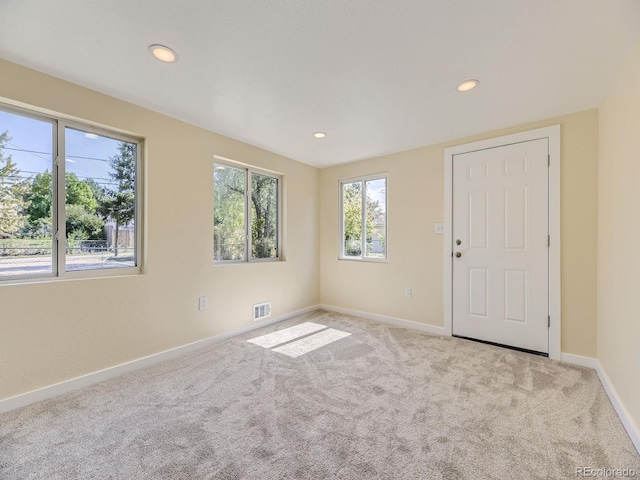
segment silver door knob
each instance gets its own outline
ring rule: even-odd
[[[456,258],[460,258],[462,255],[462,253],[460,252],[455,252],[455,256]]]

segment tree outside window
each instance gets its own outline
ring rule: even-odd
[[[280,178],[269,174],[227,164],[215,163],[214,168],[214,262],[243,261],[250,261],[268,259],[276,259],[280,257],[279,244],[280,239],[279,224],[279,212]]]
[[[386,177],[375,177],[340,182],[341,188],[341,205],[342,217],[341,240],[342,249],[341,257],[352,259],[386,259]]]
[[[27,112],[0,109],[0,164],[0,279],[46,275],[61,275],[68,271],[106,269],[137,266],[137,240],[136,221],[137,197],[138,141],[96,134],[82,127],[70,126],[66,120],[32,114]],[[64,143],[57,146],[60,131],[64,132]],[[62,190],[64,194],[61,200],[58,194]]]

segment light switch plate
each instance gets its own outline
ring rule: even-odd
[[[202,311],[207,309],[207,297],[199,297],[199,310]]]
[[[444,223],[436,223],[435,226],[435,233],[438,234],[444,234],[445,230],[445,226]]]

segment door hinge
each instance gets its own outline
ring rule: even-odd
[[[548,327],[550,327],[550,314],[548,317]]]
[[[59,165],[59,161],[60,157],[58,156],[56,156],[54,165],[56,166],[54,167],[58,167]]]
[[[58,230],[55,234],[54,239],[55,237],[55,241],[59,241],[59,233]]]
[[[550,154],[548,154],[548,166],[550,166]]]
[[[550,247],[550,235],[548,235],[548,247]]]

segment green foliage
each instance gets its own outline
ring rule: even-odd
[[[115,223],[114,255],[118,257],[118,244],[119,230],[120,226],[126,225],[135,217],[135,194],[136,150],[137,146],[134,144],[122,142],[118,145],[119,154],[109,159],[112,169],[110,173],[110,178],[118,183],[118,191],[107,191],[106,196],[99,207],[99,213],[105,218],[111,218]]]
[[[10,156],[4,156],[4,146],[11,139],[6,131],[0,135],[0,236],[5,237],[13,236],[17,233],[24,227],[26,220],[25,209],[29,203],[25,200],[29,187],[27,181],[20,180],[20,171]]]
[[[278,204],[278,180],[272,177],[256,174],[252,174],[252,188],[251,192],[252,204],[252,254],[254,258],[271,258],[277,256],[277,232],[278,220],[277,216]]]
[[[361,183],[351,183],[343,185],[343,212],[345,252],[346,256],[360,256],[362,243],[362,197],[363,195]]]
[[[246,174],[245,170],[224,165],[215,165],[214,172],[214,259],[218,261],[246,259],[245,218],[246,214],[245,207],[246,198],[245,191]],[[271,258],[277,256],[278,214],[278,179],[269,176],[251,173],[250,196],[251,201],[250,214],[250,229],[252,249],[250,253],[253,258]]]
[[[79,180],[76,174],[72,173],[66,173],[66,205],[77,205],[81,206],[89,213],[95,213],[98,205],[97,201],[94,197],[91,187],[86,183]]]
[[[32,182],[30,191],[27,195],[30,203],[27,211],[30,221],[33,222],[38,219],[51,217],[52,200],[53,190],[53,178],[50,172],[46,171],[35,176]],[[81,205],[88,213],[95,213],[98,205],[97,201],[90,185],[79,180],[76,174],[72,173],[66,173],[66,205]]]
[[[214,171],[214,259],[218,261],[229,260],[240,260],[245,258],[245,171],[231,167],[216,165]]]
[[[67,205],[65,210],[66,212],[66,233],[68,238],[87,240],[98,240],[106,238],[104,227],[104,221],[94,214],[88,212],[84,206],[76,204],[77,205]]]
[[[112,170],[111,177],[118,185],[117,190],[107,190],[92,179],[81,181],[75,173],[67,173],[65,178],[66,188],[65,211],[67,238],[72,239],[101,240],[106,238],[104,227],[104,222],[108,217],[116,222],[115,256],[118,256],[118,230],[120,226],[128,224],[135,216],[135,189],[136,145],[122,142],[118,147],[120,153],[110,159]],[[10,139],[7,131],[0,135],[0,236],[4,237],[15,236],[19,238],[50,238],[52,234],[53,176],[51,172],[45,171],[28,180],[20,181],[20,171],[9,155],[5,158],[3,148]]]
[[[52,174],[47,171],[35,176],[32,182],[30,192],[26,195],[29,201],[29,205],[26,210],[29,217],[29,223],[34,226],[40,220],[48,219],[50,225],[51,224],[52,208],[53,182]]]
[[[343,217],[345,254],[348,256],[362,256],[363,217],[362,213],[363,199],[363,186],[362,182],[355,182],[343,185]],[[366,243],[367,253],[371,253],[373,247],[372,240],[373,235],[376,230],[376,220],[383,213],[382,208],[378,201],[373,200],[367,196],[365,204],[366,236]],[[384,244],[385,239],[383,237],[380,241]]]
[[[135,210],[135,194],[132,192],[109,192],[108,196],[100,207],[100,211],[102,215],[115,221],[118,226],[126,225],[128,223],[133,219]]]
[[[98,205],[102,204],[107,197],[106,189],[102,186],[92,178],[89,178],[82,181],[88,186],[92,193],[93,197],[96,201]]]
[[[51,216],[46,218],[41,218],[34,220],[28,220],[26,224],[21,233],[21,238],[42,239],[50,239],[53,234],[52,223]]]
[[[75,173],[66,173],[66,222],[67,236],[72,235],[85,239],[104,238],[104,222],[96,214],[98,207],[98,202],[94,195],[91,184],[79,180]],[[47,171],[34,177],[29,191],[26,196],[29,202],[26,212],[29,218],[28,227],[25,232],[26,236],[41,238],[51,235],[53,190],[53,178],[51,173]],[[96,231],[102,229],[102,233]]]
[[[114,157],[110,158],[110,163],[113,170],[109,176],[118,183],[118,188],[119,192],[135,192],[136,165],[137,151],[137,144],[122,142],[118,146],[119,154]]]

